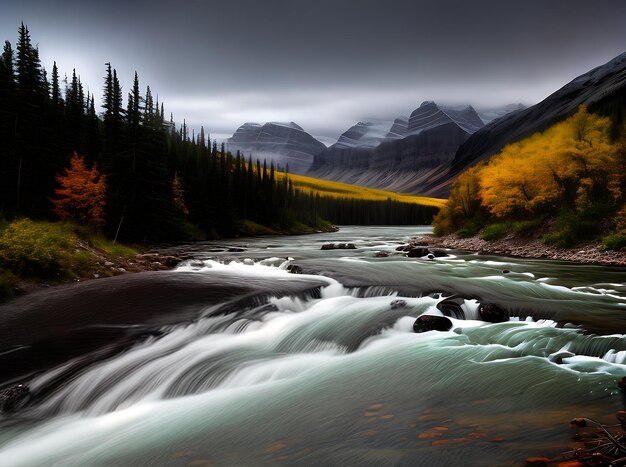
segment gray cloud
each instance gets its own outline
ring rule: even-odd
[[[294,120],[327,143],[356,121],[370,117],[391,117],[408,113],[426,98],[450,104],[463,103],[486,106],[517,102],[534,103],[581,73],[626,50],[626,3],[621,0],[526,0],[522,2],[495,0],[430,0],[289,1],[285,0],[148,1],[2,0],[0,30],[5,38],[14,41],[20,20],[28,23],[34,41],[40,43],[42,59],[49,69],[54,59],[68,75],[75,66],[87,86],[100,96],[105,62],[112,61],[128,91],[134,70],[139,71],[142,84],[150,84],[179,122],[184,118],[194,126],[204,125],[214,135],[230,134],[243,121]]]

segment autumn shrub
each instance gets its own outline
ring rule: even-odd
[[[56,198],[51,200],[54,207],[53,211],[60,220],[68,220],[98,228],[104,225],[104,214],[106,187],[105,176],[100,174],[95,163],[90,170],[85,164],[84,158],[75,153],[70,162],[70,167],[65,169],[64,174],[55,177],[60,186],[55,192]]]
[[[495,240],[502,238],[509,232],[510,228],[510,224],[506,223],[497,223],[486,226],[483,230],[481,234],[481,238],[488,241]]]
[[[0,233],[0,267],[7,269],[15,274],[26,276],[56,276],[62,274],[65,268],[63,262],[65,252],[75,244],[76,238],[71,225],[57,223],[37,222],[27,219],[21,219],[11,223]]]

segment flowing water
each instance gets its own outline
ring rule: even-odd
[[[134,295],[158,296],[166,280],[200,278],[215,288],[230,286],[234,292],[187,303],[179,316],[171,293],[159,295],[159,312],[174,314],[165,322],[152,323],[152,330],[121,350],[94,358],[76,370],[77,355],[29,374],[26,382],[37,397],[17,413],[0,417],[0,466],[250,465],[523,465],[526,456],[553,455],[571,448],[569,419],[585,415],[612,423],[613,413],[625,405],[616,383],[626,372],[626,269],[548,261],[478,255],[459,251],[431,260],[404,257],[394,249],[413,235],[429,232],[429,227],[346,227],[335,233],[209,242],[173,247],[168,251],[188,258],[172,273],[143,277],[145,283]],[[453,319],[454,327],[450,332],[413,333],[412,324],[421,313],[441,314],[436,306],[444,295],[463,297],[465,319]],[[510,311],[512,320],[492,325],[478,320],[479,302],[496,302]],[[327,242],[353,242],[354,250],[319,250]],[[90,309],[88,289],[75,289],[73,300]],[[289,274],[288,265],[299,265],[302,274]],[[98,305],[107,308],[106,295],[97,298]],[[141,308],[142,298],[133,298],[133,307]],[[559,360],[552,354],[571,352]],[[297,282],[298,290],[284,288]],[[50,386],[62,376],[63,383]]]

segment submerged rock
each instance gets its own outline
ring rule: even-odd
[[[395,309],[402,308],[407,306],[407,302],[405,300],[397,299],[395,300],[394,300],[390,303],[391,309]]]
[[[562,364],[564,358],[570,358],[574,356],[575,356],[575,354],[571,352],[567,351],[559,351],[549,355],[548,359],[552,362],[556,363],[557,364]]]
[[[489,303],[479,305],[479,313],[481,320],[491,323],[499,323],[509,321],[509,316],[508,312],[496,304]]]
[[[0,412],[10,412],[14,410],[22,401],[30,395],[30,390],[27,385],[19,384],[1,391],[0,392]]]
[[[289,264],[286,268],[287,271],[293,274],[302,274],[303,272],[303,270],[301,266],[294,264]]]
[[[326,244],[322,245],[321,250],[326,250],[345,249],[356,249],[356,246],[352,243],[329,243],[331,244]]]
[[[428,255],[430,251],[426,248],[420,247],[416,247],[411,249],[407,252],[407,257],[423,257]]]
[[[439,331],[443,332],[448,331],[453,327],[453,325],[450,319],[446,317],[433,315],[420,315],[416,320],[413,326],[414,332],[419,333],[430,331]]]
[[[451,317],[458,319],[465,319],[465,313],[461,306],[464,302],[464,298],[458,297],[451,297],[437,303],[436,307],[446,316]]]

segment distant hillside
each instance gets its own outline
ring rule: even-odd
[[[312,165],[314,156],[327,147],[313,137],[294,122],[285,123],[273,122],[262,124],[248,122],[238,128],[231,138],[227,139],[227,150],[234,154],[238,149],[246,158],[251,155],[253,159],[266,160],[268,164],[272,162],[282,169],[288,168],[291,173],[305,173]]]
[[[384,201],[391,200],[400,202],[440,208],[446,205],[446,199],[418,196],[353,185],[339,182],[318,179],[311,177],[299,175],[289,174],[289,180],[293,183],[293,187],[300,190],[304,193],[308,193],[312,192],[321,196],[329,196],[337,198],[341,198],[374,201]],[[276,176],[279,180],[288,175],[279,171]]]
[[[428,196],[438,190],[425,191],[420,188],[424,185],[434,183],[442,173],[446,173],[457,150],[472,134],[484,125],[476,111],[470,106],[459,109],[440,106],[431,101],[426,101],[413,111],[408,119],[399,116],[393,123],[389,122],[389,131],[381,138],[380,126],[364,123],[357,124],[341,136],[338,142],[315,156],[314,163],[308,175],[319,178],[413,194],[419,193]],[[374,127],[377,138],[372,137]]]

